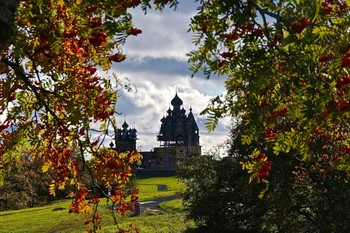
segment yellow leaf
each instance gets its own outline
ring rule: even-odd
[[[78,5],[82,3],[82,0],[76,0],[76,4]]]
[[[64,190],[66,185],[66,182],[62,182],[58,187],[60,190]]]
[[[254,176],[250,176],[249,180],[249,184],[256,178]]]
[[[55,181],[51,181],[50,185],[49,186],[49,194],[55,196]]]
[[[248,135],[242,135],[241,141],[244,146],[246,144],[247,145],[251,144],[251,140],[252,141],[250,136]]]
[[[41,170],[42,168],[42,172],[47,172],[48,171],[50,167],[50,163],[46,162],[45,162],[42,167]]]
[[[266,185],[264,189],[259,193],[258,198],[261,199],[263,198],[265,194],[269,189],[269,183],[268,182],[263,180],[263,181]]]

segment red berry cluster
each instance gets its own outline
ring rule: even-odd
[[[238,38],[238,33],[236,32],[231,32],[233,33],[228,33],[224,34],[225,39],[229,41],[233,40],[237,40]]]
[[[344,153],[345,153],[349,154],[350,152],[350,147],[349,146],[345,146],[341,148],[340,147],[339,152]]]
[[[338,107],[339,105],[339,110],[342,111],[349,111],[350,109],[350,101],[340,101]]]
[[[328,1],[330,0],[323,2],[322,5],[324,14],[329,14],[333,13],[334,10],[333,9],[332,5],[331,5],[333,1]]]
[[[230,59],[235,55],[231,52],[224,52],[220,54],[224,59]]]
[[[137,28],[131,28],[128,32],[127,34],[130,35],[137,36],[137,35],[142,33],[142,30]]]
[[[64,36],[62,37],[69,38],[75,38],[77,36],[77,32],[73,30],[69,31],[65,30],[62,35]]]
[[[348,54],[347,54],[343,57],[342,62],[342,67],[350,67],[350,55]]]
[[[271,169],[272,162],[270,161],[266,161],[266,160],[267,157],[265,153],[260,153],[256,155],[253,160],[261,163],[259,169],[257,173],[257,175],[260,179],[264,179],[268,177]]]
[[[344,100],[343,98],[345,94],[345,91],[343,90],[348,90],[349,88],[350,80],[350,76],[344,76],[338,80],[337,81],[336,87],[339,89],[337,90],[338,100],[335,100],[331,101],[328,103],[330,107],[334,107],[338,106],[340,112],[341,111],[349,111],[350,109],[350,101]]]
[[[264,161],[261,166],[260,169],[257,174],[260,179],[265,179],[269,176],[269,172],[271,169],[272,162],[270,161]]]
[[[173,0],[154,0],[154,3],[157,4],[167,4]]]
[[[141,0],[126,0],[127,2],[127,7],[130,8],[134,8],[138,6],[141,2]]]
[[[107,42],[106,38],[107,40],[106,32],[93,32],[91,35],[90,39],[89,37],[89,42],[94,46],[98,47],[103,45]]]
[[[307,18],[303,17],[305,18],[300,19],[292,24],[292,32],[295,33],[302,33],[305,28],[308,27],[308,26],[310,22]]]
[[[262,99],[260,103],[261,108],[262,107],[265,107],[267,104],[267,100],[266,99]]]
[[[273,119],[279,116],[282,117],[284,117],[289,110],[289,108],[287,107],[285,107],[281,110],[276,110],[270,111],[269,115],[267,117],[268,121],[269,120]]]
[[[121,62],[125,60],[126,58],[126,56],[122,54],[117,52],[118,53],[113,54],[115,55],[110,56],[110,59],[115,62]]]
[[[263,32],[260,28],[256,28],[254,27],[254,23],[251,21],[246,21],[245,24],[238,26],[234,31],[225,33],[223,36],[226,40],[227,41],[229,42],[233,40],[237,40],[239,37],[252,36],[257,38],[261,37],[259,38],[263,37],[264,33]]]
[[[113,115],[114,111],[113,112],[110,108],[110,104],[111,106],[112,101],[108,99],[106,99],[104,95],[102,95],[98,97],[97,102],[96,118],[94,119],[99,120],[104,120],[108,118],[108,116]]]
[[[117,4],[117,8],[123,9],[128,8],[134,8],[138,6],[141,2],[141,0],[119,0]]]
[[[263,134],[264,138],[268,140],[275,140],[277,137],[277,133],[273,128],[269,127],[263,132]]]
[[[338,87],[350,84],[350,76],[343,76],[342,78],[337,81],[337,85]]]
[[[330,55],[326,55],[324,54],[320,56],[318,60],[321,64],[322,63],[326,62],[332,58],[334,56]]]
[[[255,155],[253,159],[255,161],[259,161],[263,160],[267,157],[265,153],[260,153],[256,155]]]
[[[284,107],[283,109],[279,111],[279,115],[282,117],[286,115],[285,114],[289,111],[289,108],[288,107]]]
[[[95,19],[91,21],[90,20],[89,24],[91,28],[96,28],[101,26],[102,24],[102,20],[100,19]]]

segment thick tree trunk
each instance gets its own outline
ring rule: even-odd
[[[14,17],[20,0],[0,0],[0,58],[2,53],[2,52],[8,42],[9,39],[12,33],[13,33],[12,28],[14,21]]]

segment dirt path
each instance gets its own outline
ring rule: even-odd
[[[177,194],[175,195],[169,196],[157,198],[153,199],[148,201],[140,202],[141,208],[141,210],[153,210],[158,209],[160,203],[162,202],[169,201],[181,198],[181,195]]]

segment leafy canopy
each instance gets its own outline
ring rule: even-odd
[[[257,148],[252,154],[250,161],[242,164],[251,174],[251,179],[266,179],[272,166],[268,159],[283,153],[295,152],[303,160],[307,160],[309,155],[315,148],[315,137],[326,138],[325,148],[332,148],[334,152],[331,157],[335,162],[337,169],[348,171],[350,163],[349,156],[350,150],[349,129],[350,95],[349,91],[350,77],[349,71],[350,63],[349,29],[350,21],[350,2],[338,0],[296,1],[275,1],[263,0],[257,1],[201,0],[198,14],[192,18],[191,30],[196,33],[195,43],[198,48],[189,54],[193,72],[202,71],[208,78],[212,73],[227,76],[226,85],[227,93],[214,99],[204,112],[209,114],[208,130],[214,129],[218,119],[226,115],[242,118],[245,123],[245,130],[242,139],[242,144],[250,144],[262,137],[269,142],[266,149]]]
[[[0,59],[0,179],[6,170],[12,168],[23,152],[45,161],[42,170],[55,172],[55,179],[51,181],[50,191],[54,196],[56,188],[63,189],[68,183],[76,189],[69,196],[74,198],[70,212],[91,214],[84,223],[93,223],[92,231],[96,231],[101,221],[97,208],[99,200],[96,192],[88,202],[84,202],[88,194],[88,188],[80,182],[81,165],[90,172],[92,181],[97,188],[102,184],[109,186],[115,183],[117,191],[112,197],[113,203],[118,203],[117,211],[124,215],[126,210],[132,210],[132,206],[127,203],[129,195],[132,202],[137,201],[136,190],[126,193],[132,164],[138,164],[142,156],[136,152],[117,153],[117,151],[103,146],[104,138],[109,135],[109,128],[116,129],[114,115],[117,99],[117,92],[123,86],[118,78],[102,76],[101,72],[109,70],[113,62],[122,62],[126,57],[120,48],[128,36],[136,36],[143,31],[133,26],[129,8],[141,7],[145,12],[153,5],[157,9],[161,9],[167,4],[171,7],[176,7],[177,0],[123,0],[119,1],[105,0],[73,0],[31,0],[19,2],[16,16],[13,23],[12,32],[6,40],[8,42],[1,52]],[[71,155],[80,153],[80,158]],[[85,161],[87,157],[91,158],[88,164]],[[98,125],[98,131],[91,131]],[[11,22],[11,14],[6,22]]]

